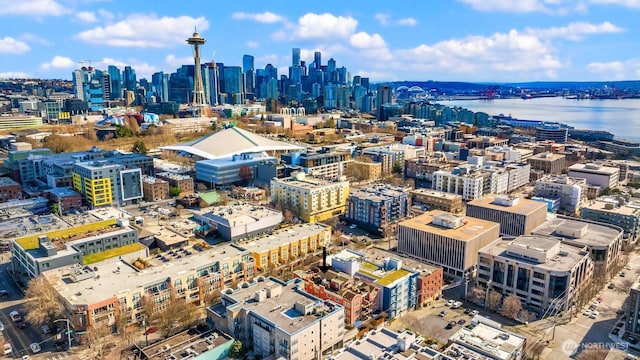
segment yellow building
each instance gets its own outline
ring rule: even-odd
[[[76,173],[73,173],[73,189],[85,195],[87,202],[91,203],[95,207],[104,205],[108,205],[112,203],[112,195],[110,178],[100,178],[93,180],[89,178],[84,178],[80,175]]]
[[[382,175],[382,163],[378,162],[368,162],[356,160],[348,164],[347,171],[348,176],[360,181],[364,180],[375,181],[381,179]]]
[[[338,215],[344,214],[346,207],[346,203],[349,193],[349,181],[331,181],[318,179],[306,176],[303,172],[298,172],[288,178],[280,179],[275,178],[271,180],[271,198],[273,203],[278,204],[284,209],[292,211],[295,216],[306,222],[313,223],[325,220]]]
[[[308,254],[321,253],[323,246],[330,244],[331,231],[331,227],[321,224],[300,224],[295,226],[289,227],[273,233],[269,235],[253,239],[236,244],[239,248],[249,251],[253,256],[256,266],[259,271],[263,271],[269,268],[276,268],[283,265],[293,264],[304,259]]]

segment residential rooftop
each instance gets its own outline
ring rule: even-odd
[[[302,280],[295,279],[285,283],[270,278],[266,279],[259,277],[256,282],[242,286],[230,293],[226,289],[223,295],[226,300],[227,308],[234,310],[245,309],[276,325],[285,332],[289,334],[294,334],[320,319],[323,313],[329,314],[335,311],[344,311],[341,306],[328,301],[324,301],[301,290]],[[224,307],[214,305],[211,309],[216,312],[224,311]],[[301,312],[301,308],[306,310],[310,308],[314,310],[307,312]]]
[[[220,206],[209,208],[205,211],[194,211],[200,216],[216,223],[224,225],[228,227],[238,227],[253,223],[267,217],[276,216],[281,212],[262,206],[241,202],[230,205]]]
[[[492,327],[480,322],[470,330],[463,326],[449,338],[450,342],[454,342],[470,349],[485,353],[490,354],[491,358],[496,359],[507,360],[512,358],[519,358],[513,352],[523,350],[523,346],[526,342],[526,338],[504,330]]]
[[[433,224],[434,217],[445,216],[457,217],[457,216],[441,210],[433,210],[402,222],[398,225],[438,235],[462,241],[469,241],[476,238],[482,234],[492,231],[499,228],[500,224],[493,222],[481,219],[469,217],[463,217],[463,225],[457,228],[449,228],[442,226]]]
[[[270,181],[273,183],[277,183],[286,184],[290,186],[311,190],[338,184],[348,184],[348,181],[334,181],[311,177],[307,176],[303,173],[295,173],[291,177],[285,178],[274,178]]]
[[[0,186],[11,186],[20,185],[19,183],[8,177],[0,177]]]
[[[632,215],[636,216],[640,215],[640,202],[636,201],[633,201],[626,204],[621,204],[618,200],[611,198],[607,198],[603,197],[591,201],[582,207],[584,208],[624,215]]]
[[[458,198],[461,198],[461,195],[450,193],[424,188],[417,188],[419,189],[414,189],[410,191],[414,194],[422,194],[420,195],[439,197],[444,199],[451,200]]]
[[[52,188],[45,191],[57,197],[66,197],[71,196],[80,195],[79,193],[74,190],[70,187],[63,187],[59,188]]]
[[[610,167],[597,164],[593,163],[581,164],[578,163],[570,166],[568,171],[574,171],[591,173],[598,174],[614,175],[619,173],[619,168],[615,167]]]
[[[287,244],[293,241],[297,241],[301,239],[316,235],[328,230],[330,231],[330,227],[317,223],[311,224],[300,224],[275,231],[272,234],[239,242],[237,244],[238,247],[245,249],[253,253],[261,253]],[[327,239],[321,238],[318,247],[322,246]]]
[[[173,359],[177,360],[186,359],[191,359],[216,348],[234,340],[230,336],[210,330],[201,334],[190,335],[187,331],[178,334],[155,343],[142,349],[142,351],[149,360],[158,360]]]
[[[415,259],[404,256],[400,254],[374,247],[370,247],[365,249],[359,250],[366,255],[369,260],[377,262],[381,262],[386,258],[392,258],[397,259],[402,261],[402,266],[411,269],[419,273],[428,274],[432,273],[440,269],[440,267],[428,264]]]
[[[145,287],[164,281],[169,277],[173,277],[182,272],[192,271],[207,267],[215,263],[237,256],[249,255],[247,252],[227,243],[218,245],[201,251],[191,250],[191,255],[185,255],[178,258],[167,254],[163,255],[168,261],[162,262],[152,258],[147,262],[153,265],[142,270],[135,270],[131,265],[137,258],[139,254],[129,255],[124,255],[113,261],[105,261],[93,264],[96,275],[100,275],[89,279],[77,282],[70,280],[71,269],[69,267],[51,270],[44,273],[63,297],[72,304],[94,304],[104,300],[132,290],[139,287],[142,293]]]

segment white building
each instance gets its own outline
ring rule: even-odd
[[[237,203],[232,205],[212,207],[205,212],[199,211],[194,212],[194,218],[203,225],[208,225],[212,228],[216,228],[223,239],[234,241],[261,234],[269,233],[279,225],[283,220],[282,212],[273,210],[262,206],[244,203]]]
[[[572,177],[585,179],[589,185],[595,185],[601,187],[602,189],[609,188],[614,188],[618,186],[619,176],[619,168],[603,166],[596,164],[590,163],[588,164],[575,164],[569,167],[568,175]]]
[[[534,196],[539,197],[560,200],[559,211],[566,214],[575,214],[587,200],[587,183],[585,179],[570,177],[566,175],[547,175],[535,182]]]
[[[483,196],[483,189],[485,178],[481,172],[477,168],[469,167],[457,167],[452,172],[442,171],[435,171],[433,174],[432,188],[439,191],[461,195],[464,200],[473,200]]]
[[[448,356],[458,359],[507,360],[518,360],[524,358],[526,343],[526,338],[498,327],[489,325],[489,321],[481,321],[477,322],[471,330],[463,326],[449,338],[449,345],[443,352]]]

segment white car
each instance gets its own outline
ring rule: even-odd
[[[40,347],[39,343],[32,343],[30,346],[31,351],[35,354],[41,351],[41,347]]]
[[[592,319],[596,319],[598,317],[599,313],[596,309],[595,311],[591,312],[590,318]]]
[[[445,305],[448,307],[450,307],[454,305],[455,301],[451,299],[450,300],[449,299]]]
[[[471,316],[475,316],[479,314],[479,311],[477,310],[472,310],[470,313]]]
[[[597,306],[601,305],[600,304],[600,302],[596,300],[592,302],[592,305]]]
[[[458,301],[456,301],[456,303],[455,301],[451,307],[452,309],[456,309],[460,308],[463,304],[462,302]]]
[[[585,316],[590,317],[592,314],[591,310],[588,309],[584,311],[583,314]]]
[[[348,227],[351,229],[356,229],[357,227],[357,225],[355,224],[353,224]]]
[[[3,332],[5,329],[4,325],[1,321],[0,323],[0,332]]]
[[[4,346],[4,355],[9,355],[13,352],[11,344],[7,343],[5,343]]]
[[[9,315],[13,322],[18,322],[22,321],[22,317],[18,311],[11,311]]]
[[[627,270],[632,270],[632,267],[629,265],[628,265],[624,268]]]

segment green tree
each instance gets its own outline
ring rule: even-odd
[[[148,150],[143,140],[137,139],[132,146],[130,151],[134,153],[143,154],[147,154]]]
[[[244,347],[242,342],[235,340],[231,346],[228,356],[233,359],[242,359],[245,357],[246,351],[245,347]]]
[[[122,126],[117,126],[116,132],[115,133],[115,137],[118,138],[131,137],[134,135],[133,131],[129,128]]]
[[[169,191],[169,195],[172,197],[179,196],[182,191],[183,190],[179,187],[170,187]]]
[[[57,202],[53,202],[55,203],[51,203],[50,206],[51,213],[55,215],[60,216],[62,215],[61,211],[61,207],[59,203]]]

